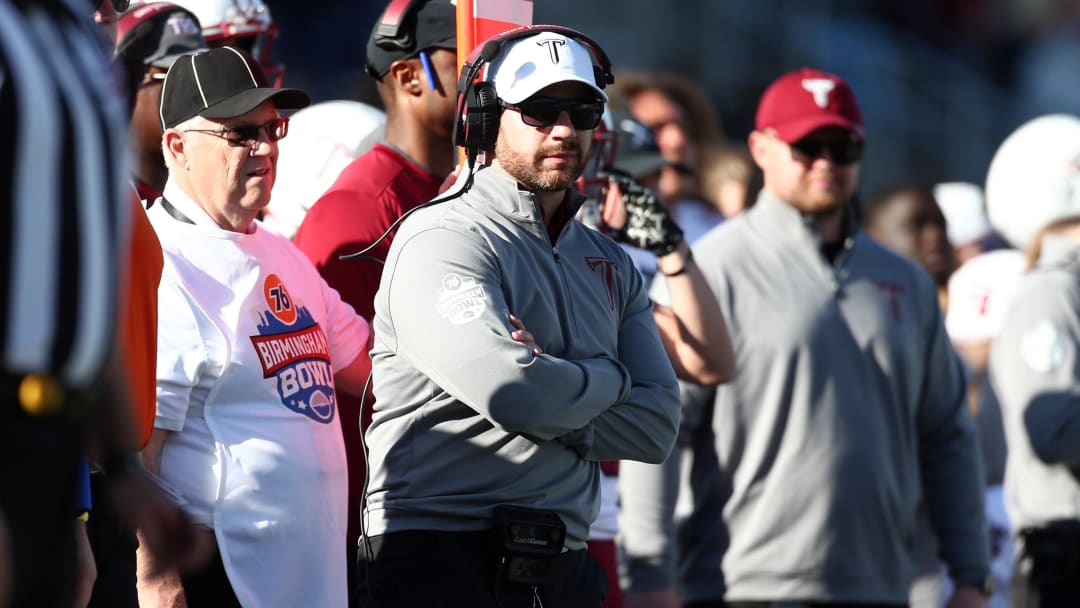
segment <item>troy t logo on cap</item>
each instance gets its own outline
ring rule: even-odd
[[[559,51],[559,47],[565,46],[566,42],[565,40],[557,39],[550,39],[546,40],[538,40],[536,44],[540,46],[547,46],[552,63],[558,64],[560,60]]]
[[[513,40],[491,63],[488,69],[489,79],[493,84],[500,100],[512,104],[518,104],[550,85],[566,82],[579,82],[591,89],[599,100],[606,101],[607,97],[602,88],[603,83],[599,81],[592,53],[583,42],[556,32],[541,31],[535,35]]]
[[[804,68],[784,74],[767,87],[759,103],[755,121],[755,130],[762,131],[768,129],[774,132],[778,138],[790,144],[800,140],[816,130],[829,127],[840,128],[854,133],[858,139],[863,140],[863,121],[853,91],[839,76],[810,68]]]
[[[829,93],[836,88],[836,83],[829,79],[812,78],[810,79],[803,79],[801,83],[803,88],[812,94],[815,104],[821,108],[826,108],[829,100]]]

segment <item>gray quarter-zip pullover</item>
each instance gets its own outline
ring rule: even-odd
[[[663,462],[675,441],[679,414],[677,382],[659,339],[646,289],[628,257],[615,242],[575,221],[569,221],[552,244],[533,193],[520,190],[514,180],[497,169],[478,168],[472,186],[459,197],[420,211],[404,222],[390,250],[375,303],[375,341],[372,353],[376,407],[367,436],[371,477],[367,495],[367,532],[373,534],[413,529],[474,530],[490,528],[493,506],[506,503],[555,510],[567,525],[567,549],[582,549],[598,507],[599,461],[617,459]],[[544,352],[539,357],[510,337],[509,313],[520,317]],[[575,212],[583,199],[573,192],[565,202]]]
[[[754,209],[705,235],[693,253],[722,306],[734,346],[738,372],[733,382],[716,387],[711,419],[719,487],[726,493],[711,520],[697,516],[686,522],[701,529],[681,531],[680,538],[724,538],[711,527],[723,525],[730,538],[727,548],[719,541],[711,554],[695,543],[697,563],[723,563],[711,580],[682,580],[683,589],[699,596],[726,586],[726,600],[789,600],[906,603],[914,570],[912,547],[918,505],[925,497],[951,576],[960,583],[980,584],[988,572],[988,552],[980,473],[973,427],[965,407],[965,388],[960,364],[947,339],[931,279],[913,263],[891,253],[854,228],[833,265],[825,260],[814,221],[764,191]],[[661,586],[655,576],[675,570],[648,553],[659,546],[649,536],[663,532],[664,524],[639,515],[641,495],[633,490],[635,466],[621,470],[624,547],[630,559],[629,583],[636,585],[634,568],[641,568],[640,588]],[[683,562],[683,573],[702,573],[703,568]],[[697,481],[696,487],[709,501],[713,491]]]

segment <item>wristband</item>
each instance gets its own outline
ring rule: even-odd
[[[673,272],[669,272],[659,271],[666,277],[675,277],[684,274],[687,270],[688,265],[689,265],[693,258],[692,250],[688,249],[686,258],[682,267],[677,270]]]

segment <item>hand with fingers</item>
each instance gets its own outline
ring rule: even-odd
[[[526,329],[522,321],[511,313],[508,317],[511,324],[515,329],[511,334],[512,339],[518,342],[526,345],[530,347],[534,355],[538,356],[544,353],[542,349],[536,344],[534,336]]]

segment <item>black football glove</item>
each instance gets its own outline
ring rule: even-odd
[[[669,212],[659,201],[653,192],[643,186],[628,174],[617,169],[609,169],[600,172],[597,176],[604,177],[619,187],[627,214],[627,222],[625,226],[618,229],[609,226],[603,231],[614,240],[646,250],[659,257],[665,256],[675,250],[684,239],[683,231],[673,220]]]

